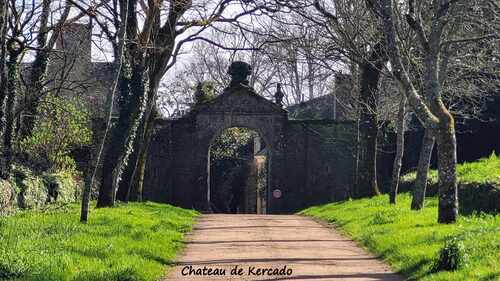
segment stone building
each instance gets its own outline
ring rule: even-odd
[[[64,26],[60,36],[57,41],[55,49],[50,53],[47,77],[49,81],[47,87],[49,91],[54,92],[61,93],[66,96],[77,96],[81,97],[83,102],[87,103],[93,117],[98,118],[103,116],[106,98],[110,93],[115,74],[114,69],[114,64],[111,62],[94,62],[91,60],[92,40],[92,27],[88,24],[72,23]],[[28,82],[30,78],[31,63],[23,63],[23,79]]]
[[[335,79],[335,86],[333,92],[298,104],[290,106],[287,108],[290,118],[297,119],[328,120],[356,120],[356,106],[355,99],[351,94],[353,82],[350,74],[337,73]]]

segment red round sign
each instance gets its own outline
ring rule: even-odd
[[[282,191],[279,189],[274,189],[272,193],[274,198],[279,199],[277,198],[281,198],[282,194]]]

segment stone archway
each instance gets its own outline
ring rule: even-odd
[[[310,205],[345,199],[349,196],[354,177],[356,140],[355,126],[354,122],[339,122],[332,120],[289,120],[287,111],[280,106],[280,90],[276,94],[277,104],[255,93],[246,80],[247,70],[241,63],[233,63],[232,67],[236,64],[236,69],[230,69],[232,80],[230,86],[213,100],[196,105],[188,115],[176,120],[159,120],[156,127],[156,132],[150,145],[144,187],[144,199],[168,203],[178,206],[197,209],[203,211],[209,210],[207,191],[208,172],[207,168],[209,148],[212,140],[225,129],[233,127],[243,127],[257,131],[267,144],[268,154],[268,191],[279,189],[282,196],[275,197],[267,196],[267,213],[288,213]]]
[[[223,130],[233,127],[243,127],[251,129],[257,132],[264,140],[268,145],[269,157],[268,186],[278,186],[280,181],[280,164],[282,164],[280,158],[284,134],[287,118],[287,112],[277,105],[256,94],[252,88],[243,85],[228,88],[212,102],[198,106],[192,113],[192,120],[196,129],[196,156],[193,157],[201,163],[208,163],[208,157],[207,153],[214,138],[222,133]],[[198,182],[198,187],[197,192],[203,194],[198,200],[198,204],[209,201],[205,193],[208,176],[206,168],[200,169],[199,167],[196,171]]]

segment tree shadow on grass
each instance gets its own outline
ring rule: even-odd
[[[286,228],[291,229],[289,228],[296,229],[302,228],[305,229],[323,229],[323,227],[312,227],[308,226],[286,225],[282,226],[272,225],[258,225],[238,226],[234,225],[233,226],[229,226],[201,227],[194,227],[193,230],[226,230],[247,229],[268,228]]]
[[[127,252],[132,255],[137,255],[147,260],[151,260],[156,262],[162,265],[174,265],[174,264],[173,260],[168,258],[162,257],[144,249],[133,249]]]
[[[412,276],[412,280],[419,280],[426,276],[432,274],[431,269],[433,262],[432,260],[428,259],[422,259],[414,264],[400,271],[400,273],[404,275],[405,276]]]
[[[424,258],[417,262],[405,268],[399,270],[398,273],[399,273],[407,277],[411,276],[411,280],[419,280],[427,275],[432,274],[431,270],[430,270],[433,264],[433,260]],[[393,248],[389,248],[381,253],[376,257],[384,260],[388,257],[393,257],[398,256],[397,250]],[[374,250],[375,244],[372,245],[371,240],[369,241],[363,241],[363,245],[364,243],[369,249],[370,247]]]
[[[346,280],[346,279],[353,280],[363,279],[386,281],[401,281],[402,279],[397,274],[391,273],[354,273],[350,274],[342,274],[320,275],[302,275],[273,278],[271,279],[264,279],[260,281],[268,281],[289,280],[337,280],[335,279]]]
[[[201,260],[194,260],[174,262],[176,266],[185,266],[192,265],[192,266],[209,265],[239,264],[266,263],[272,264],[275,263],[286,263],[290,264],[295,263],[311,263],[322,264],[324,265],[330,263],[330,265],[337,265],[338,262],[354,262],[352,266],[356,266],[355,262],[361,263],[364,261],[372,260],[376,260],[376,257],[331,257],[327,258],[244,258],[240,259],[236,258],[232,259],[223,259]]]
[[[103,248],[98,248],[100,249],[94,248],[85,248],[87,249],[75,248],[72,247],[68,249],[69,251],[78,255],[90,258],[96,258],[102,260],[103,260],[109,257],[111,253],[105,249]]]
[[[500,272],[493,272],[481,278],[480,281],[495,281],[500,280]]]
[[[111,270],[103,272],[82,272],[72,280],[75,281],[137,281],[141,278],[133,268],[124,268],[117,270]]]

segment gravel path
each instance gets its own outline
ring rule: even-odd
[[[187,238],[186,247],[165,279],[170,281],[221,280],[382,280],[399,281],[404,279],[391,271],[389,267],[359,247],[353,242],[330,228],[324,226],[307,217],[291,215],[204,215],[199,219],[192,232]]]

